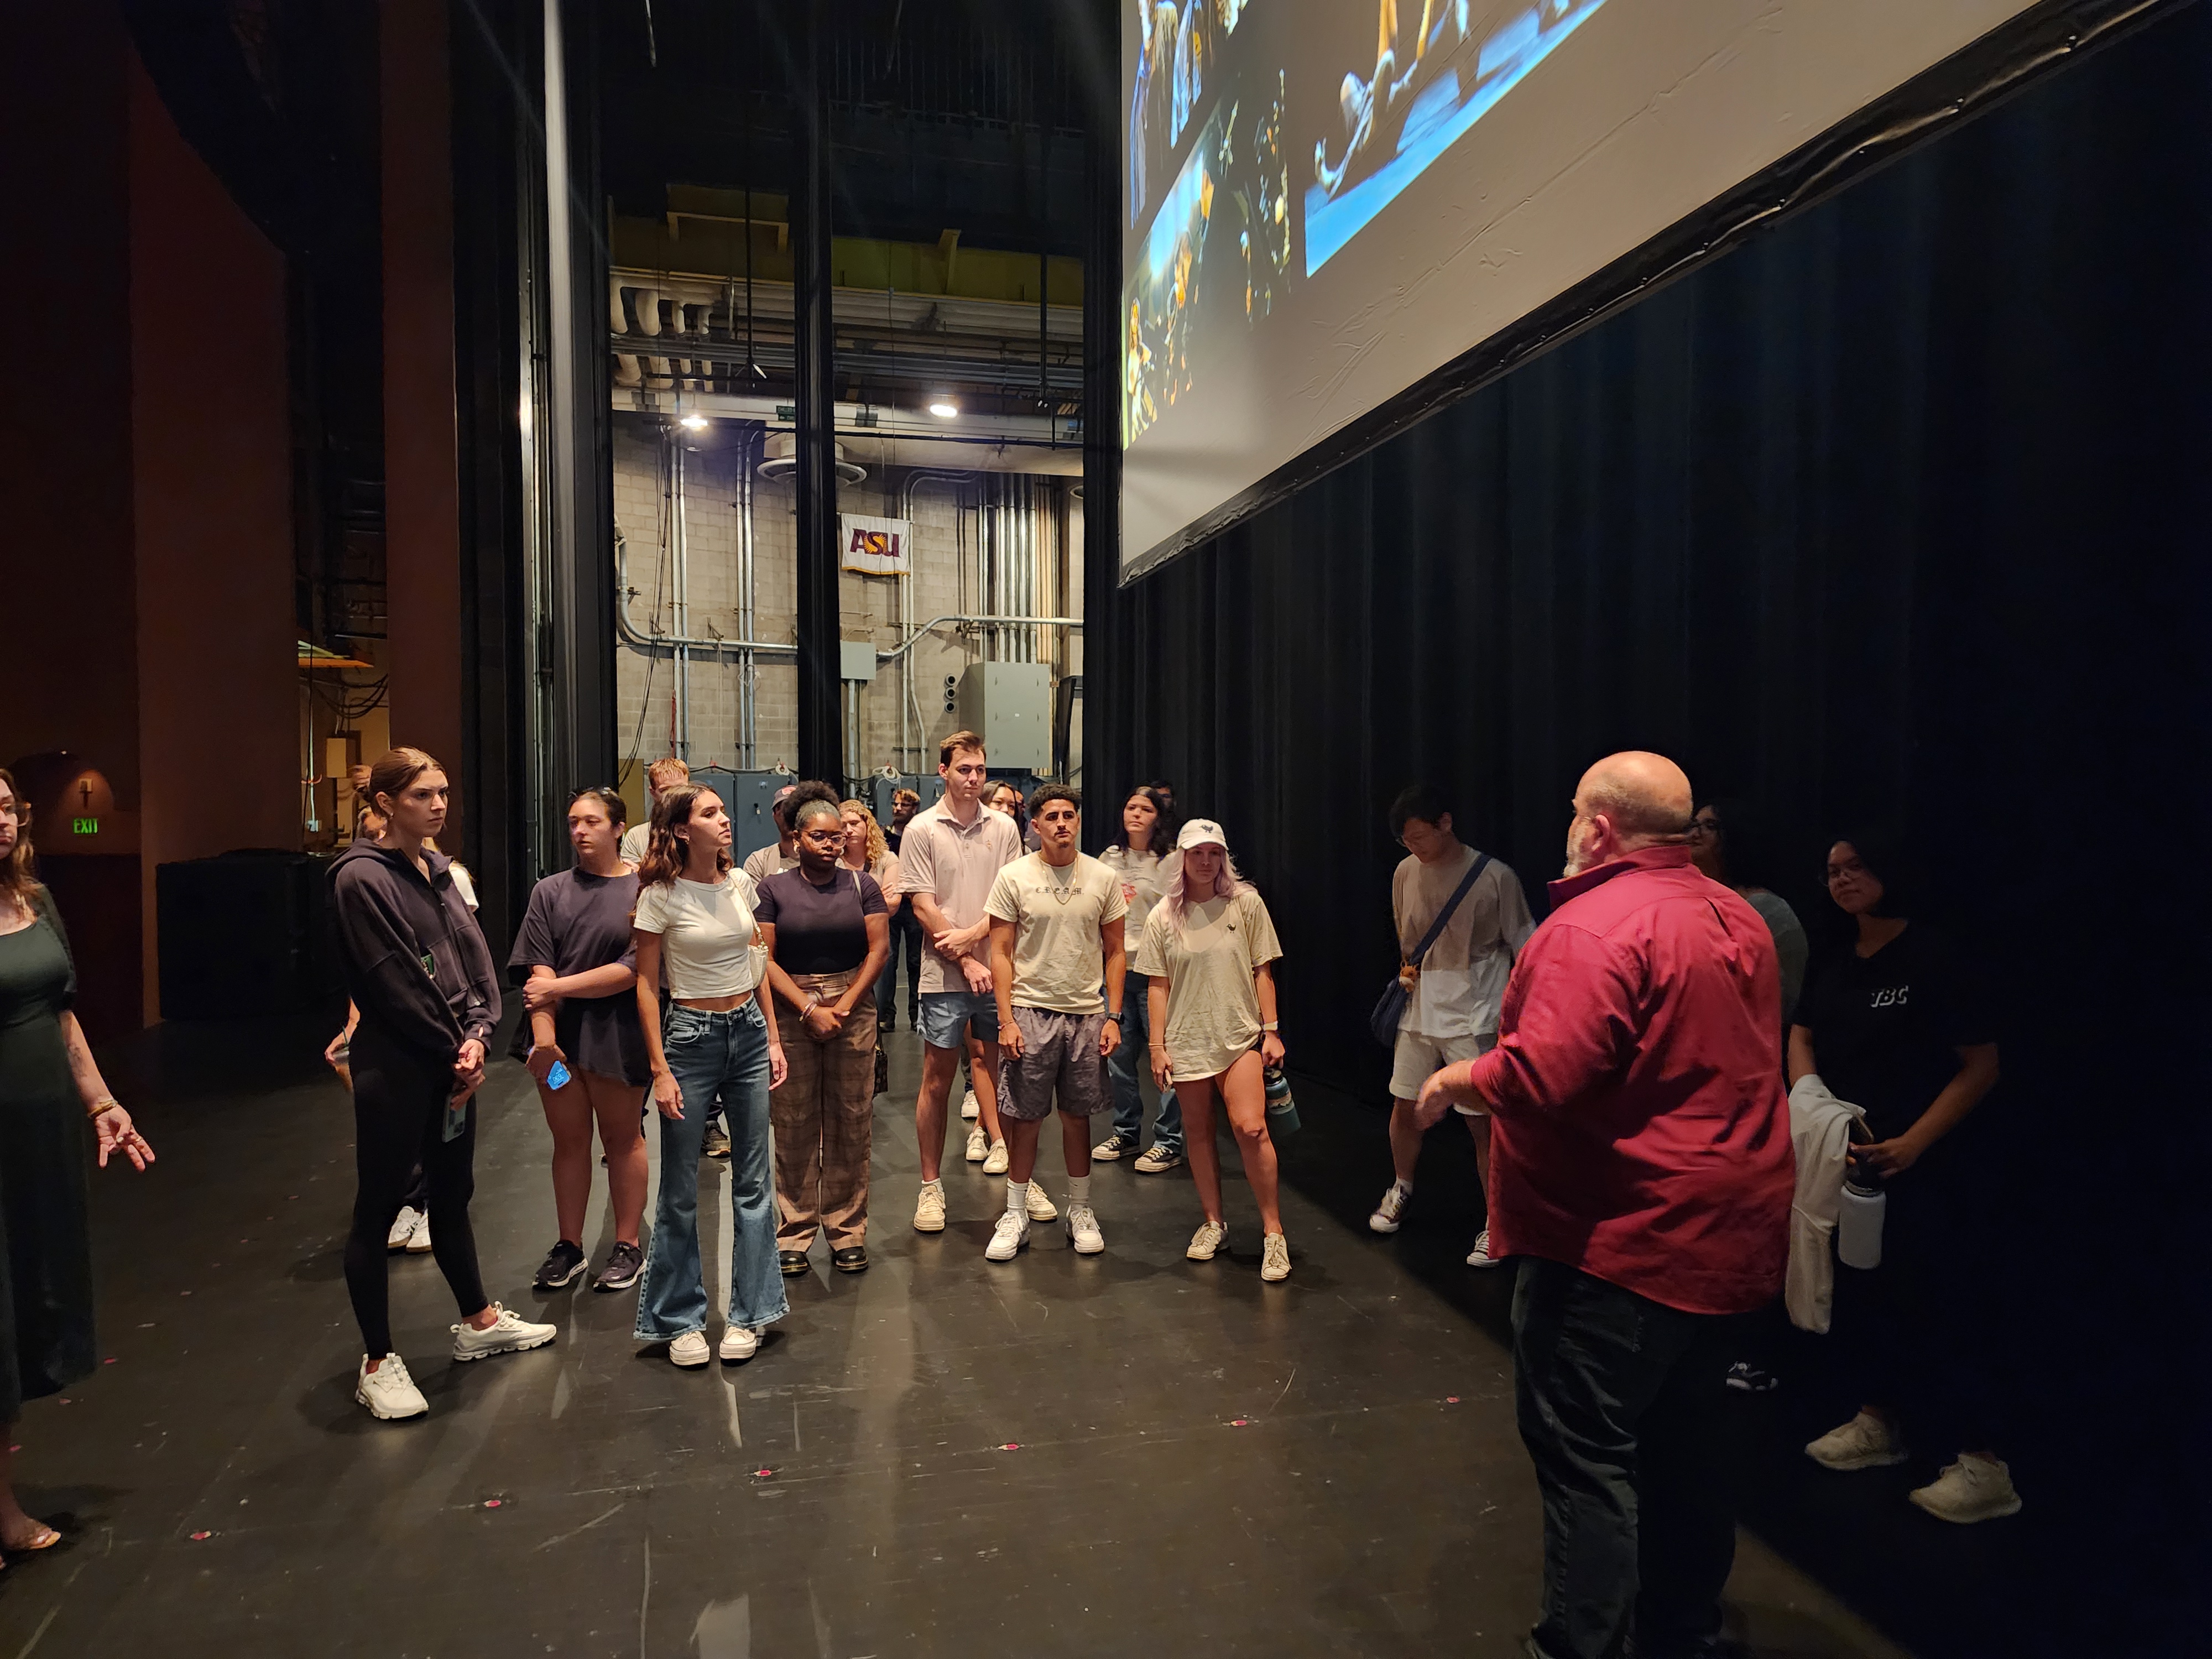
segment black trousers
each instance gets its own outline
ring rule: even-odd
[[[441,1133],[453,1079],[449,1066],[433,1063],[374,1032],[365,1020],[354,1035],[351,1054],[356,1135],[357,1193],[343,1259],[346,1284],[368,1356],[377,1358],[394,1350],[389,1327],[386,1238],[419,1163],[425,1185],[434,1255],[465,1318],[486,1307],[469,1216],[477,1114],[471,1100],[462,1133],[448,1142]]]
[[[907,971],[907,1003],[910,1025],[918,1019],[919,972],[922,949],[921,929],[910,902],[902,906],[890,922],[890,956],[875,984],[875,999],[880,1024],[893,1024],[896,1006],[896,987],[899,963],[903,950]]]
[[[1680,1312],[1558,1262],[1522,1259],[1512,1307],[1518,1425],[1538,1478],[1544,1510],[1544,1602],[1530,1648],[1546,1659],[1616,1659],[1632,1630],[1639,1659],[1681,1659],[1711,1652],[1721,1631],[1719,1597],[1733,1561],[1736,1468],[1735,1417],[1725,1384],[1735,1320]]]

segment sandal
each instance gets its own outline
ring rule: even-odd
[[[61,1541],[63,1534],[51,1526],[33,1521],[35,1529],[27,1542],[0,1538],[0,1551],[9,1554],[17,1554],[34,1553],[52,1548]]]

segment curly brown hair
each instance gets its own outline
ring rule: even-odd
[[[717,794],[708,787],[685,782],[666,789],[653,805],[647,849],[637,871],[641,886],[672,884],[682,873],[688,860],[688,836],[678,833],[688,827],[696,804],[701,796]],[[717,874],[726,874],[733,866],[726,847],[717,854]]]
[[[35,874],[35,858],[30,835],[32,816],[30,804],[21,797],[12,773],[0,767],[0,784],[3,784],[13,804],[17,826],[16,843],[10,855],[0,863],[0,892],[18,909],[27,909],[35,896],[44,890]]]

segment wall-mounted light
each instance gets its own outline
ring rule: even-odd
[[[957,405],[948,398],[940,397],[929,403],[928,409],[930,413],[940,418],[950,419],[957,417],[960,412]]]
[[[707,417],[693,412],[680,418],[679,424],[687,429],[694,431],[702,430],[708,428],[709,422]]]

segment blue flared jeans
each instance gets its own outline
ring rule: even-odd
[[[663,1047],[684,1102],[681,1119],[659,1118],[661,1165],[657,1206],[644,1267],[635,1334],[641,1340],[665,1341],[706,1328],[710,1308],[704,1282],[698,1223],[701,1147],[707,1121],[719,1103],[730,1135],[732,1217],[728,1319],[732,1325],[757,1328],[784,1316],[789,1308],[775,1258],[777,1216],[774,1178],[767,1029],[756,1001],[726,1012],[702,1012],[671,1003],[663,1023]]]

